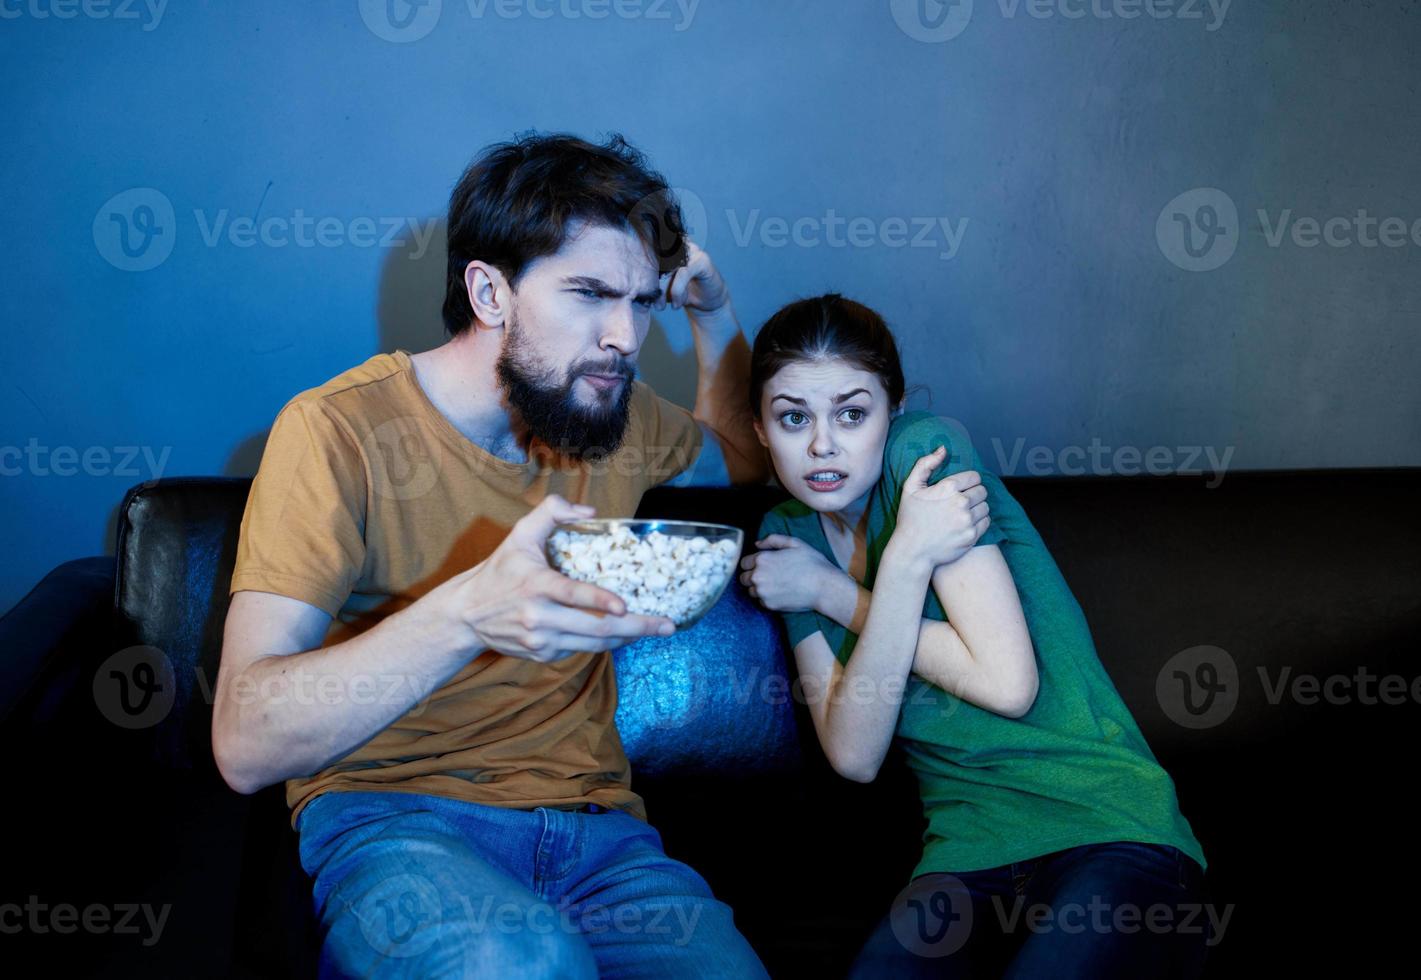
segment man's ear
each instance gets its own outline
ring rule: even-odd
[[[502,272],[495,267],[479,260],[473,260],[467,265],[464,272],[464,280],[476,323],[489,328],[503,328],[511,311],[512,290]]]

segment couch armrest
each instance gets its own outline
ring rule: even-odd
[[[71,695],[82,678],[82,656],[73,655],[76,649],[111,631],[116,560],[111,555],[73,559],[54,568],[0,621],[0,654],[4,659],[4,684],[0,686],[0,722],[25,724],[24,718],[34,721],[47,716]]]

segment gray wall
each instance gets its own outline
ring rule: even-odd
[[[1120,0],[836,2],[729,0],[454,0],[394,10],[411,25],[392,27],[385,1],[138,4],[125,19],[56,0],[26,0],[0,9],[0,64],[7,135],[0,149],[6,223],[0,298],[6,378],[0,388],[0,505],[6,561],[0,564],[0,610],[8,607],[57,561],[112,549],[114,510],[125,488],[155,476],[253,473],[270,420],[284,400],[378,351],[440,343],[442,209],[456,175],[481,146],[527,128],[626,132],[701,212],[696,230],[730,281],[747,334],[786,299],[835,289],[879,307],[900,334],[911,380],[933,390],[913,403],[963,421],[988,466],[1001,473],[1102,472],[1385,466],[1421,464],[1415,333],[1421,310],[1421,121],[1416,110],[1421,10],[1416,2],[1237,1],[1229,6]],[[685,320],[662,317],[643,357],[643,376],[669,397],[691,403],[695,369]],[[246,239],[238,217],[286,222]],[[435,236],[428,248],[412,243],[411,227]],[[1356,229],[1358,212],[1390,223]],[[405,245],[380,244],[391,224]],[[1308,233],[1333,218],[1327,242]]]

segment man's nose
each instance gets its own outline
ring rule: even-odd
[[[599,349],[615,349],[625,356],[632,356],[639,348],[640,340],[636,314],[630,303],[612,303],[612,308],[601,325],[601,336],[599,340]]]

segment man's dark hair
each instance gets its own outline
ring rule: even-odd
[[[474,319],[463,274],[469,262],[478,259],[498,268],[516,290],[519,277],[532,260],[555,253],[563,245],[571,221],[630,229],[644,241],[663,274],[685,264],[687,255],[681,211],[663,176],[649,168],[643,155],[618,134],[612,134],[599,146],[571,135],[530,133],[485,149],[465,171],[451,195],[447,223],[448,265],[443,315],[446,331],[453,337],[468,329]]]

